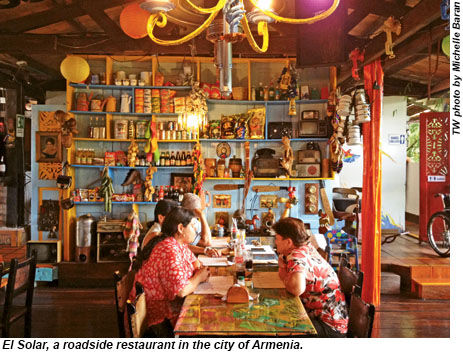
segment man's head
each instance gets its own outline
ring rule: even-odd
[[[199,209],[201,210],[201,200],[198,195],[191,193],[185,193],[181,205],[183,207],[190,210]]]

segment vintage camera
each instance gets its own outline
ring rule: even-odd
[[[268,127],[268,138],[271,139],[280,139],[284,136],[286,136],[290,138],[292,138],[292,123],[290,122],[269,122]]]

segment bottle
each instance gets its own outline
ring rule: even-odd
[[[245,277],[243,276],[238,276],[237,279],[237,284],[244,287],[246,285],[245,282]]]
[[[192,161],[191,155],[189,151],[188,150],[186,161],[186,165],[191,165],[193,164]]]
[[[90,119],[87,132],[88,138],[92,138],[94,137],[93,134],[93,127],[94,129],[93,123],[93,119],[91,116]]]
[[[241,275],[242,276],[244,280],[245,273],[244,252],[244,240],[241,235],[242,233],[240,232],[236,242],[235,243],[234,253],[235,259],[235,268],[236,276],[238,279]]]
[[[97,116],[95,119],[95,123],[92,129],[93,133],[92,137],[95,139],[99,139],[100,138],[99,131],[99,120]]]
[[[134,139],[135,137],[135,129],[133,120],[131,120],[129,121],[128,132],[128,139]]]
[[[78,148],[75,155],[75,163],[79,165],[82,163],[81,160],[81,150],[82,149]]]
[[[0,158],[0,177],[3,177],[5,175],[6,171],[6,164],[4,162],[4,157],[3,154]]]
[[[264,89],[263,84],[261,81],[259,84],[258,91],[256,93],[256,100],[264,100]]]
[[[154,202],[158,202],[159,200],[159,187],[157,186],[155,186],[155,188],[153,196],[153,200]]]
[[[273,84],[273,80],[270,84],[270,86],[268,90],[268,100],[273,101],[275,100],[275,89]]]
[[[186,166],[187,164],[186,160],[186,156],[185,151],[182,152],[181,161],[181,166]]]
[[[183,188],[180,188],[179,190],[179,194],[178,201],[181,203],[183,201],[184,193]]]
[[[251,89],[251,101],[255,101],[256,99],[256,90],[255,86],[252,86]]]
[[[177,202],[179,201],[179,194],[178,187],[175,187],[174,189],[173,196],[173,200]]]
[[[275,90],[275,100],[279,101],[280,99],[281,101],[281,96],[280,89],[277,87]]]
[[[165,166],[165,156],[164,152],[161,152],[160,159],[159,158],[160,166]]]
[[[162,185],[160,186],[159,195],[159,200],[163,200],[164,198],[164,190]]]
[[[177,166],[181,166],[181,160],[180,153],[181,152],[177,151],[175,162],[176,167]]]
[[[176,164],[175,153],[173,150],[171,153],[170,162],[170,166],[175,166]]]
[[[264,99],[262,100],[267,101],[269,100],[269,90],[268,86],[265,86],[264,89]]]
[[[106,137],[106,126],[105,119],[103,116],[101,119],[101,123],[99,129],[99,133],[100,139],[105,139]]]

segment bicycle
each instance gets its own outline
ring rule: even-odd
[[[439,193],[434,195],[436,197],[441,197],[443,205],[443,210],[434,213],[430,218],[427,225],[427,232],[429,243],[435,252],[442,257],[450,257],[450,195],[448,194]]]

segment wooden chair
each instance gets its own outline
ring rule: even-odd
[[[115,271],[113,275],[114,281],[115,292],[116,310],[118,325],[119,337],[123,338],[127,337],[125,329],[125,317],[126,303],[133,285],[134,280],[136,271],[129,271],[126,275],[122,277],[120,271]]]
[[[351,304],[349,312],[349,319],[348,326],[347,337],[354,338],[369,338],[371,337],[375,313],[375,306],[371,304],[365,303],[361,298],[361,291],[359,286],[355,286],[355,289],[351,299]]]
[[[136,282],[136,297],[134,301],[127,300],[127,309],[129,321],[130,333],[131,337],[136,338],[141,338],[147,329],[146,316],[147,311],[145,295],[143,287],[140,283]]]
[[[0,325],[3,338],[10,337],[10,333],[11,325],[18,320],[23,317],[25,322],[24,327],[24,338],[31,338],[31,327],[32,307],[36,269],[37,253],[33,251],[32,256],[20,262],[16,259],[12,259],[10,265],[8,272],[8,280],[6,288],[4,305]],[[24,303],[20,303],[17,297],[24,293],[26,293]]]
[[[339,264],[341,260],[337,263],[333,263],[333,257],[339,257],[340,260],[343,255],[350,256],[354,257],[355,263],[355,267],[356,271],[359,271],[359,266],[358,249],[357,238],[354,236],[344,232],[343,230],[337,229],[332,230],[328,230],[324,235],[327,242],[330,247],[330,249],[328,261],[330,265],[337,269]]]
[[[351,269],[347,257],[344,253],[341,257],[341,260],[338,272],[338,277],[340,282],[341,290],[345,296],[347,306],[350,307],[350,303],[352,294],[356,285],[360,288],[360,294],[363,287],[363,272],[361,271],[356,272]]]

